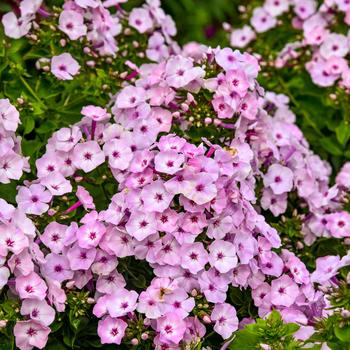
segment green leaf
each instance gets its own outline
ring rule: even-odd
[[[142,289],[146,287],[146,280],[144,276],[143,275],[139,275],[137,279],[133,279],[132,281],[135,286]]]
[[[333,155],[337,156],[341,156],[343,153],[339,146],[337,145],[336,141],[329,137],[325,137],[321,139],[321,144],[323,148]]]
[[[249,350],[256,349],[257,345],[259,342],[259,337],[255,334],[247,330],[242,330],[237,332],[235,337],[233,341],[230,344],[229,349],[234,350]]]
[[[339,339],[343,342],[348,343],[350,343],[350,326],[346,326],[341,328],[342,327],[337,326],[334,328],[334,332],[338,339]]]
[[[52,121],[46,121],[42,123],[39,128],[36,129],[36,132],[40,134],[44,134],[55,130],[56,126]]]
[[[35,120],[29,116],[27,116],[24,120],[24,135],[28,134],[34,129],[35,125]]]
[[[289,324],[284,325],[284,334],[287,335],[292,335],[301,328],[300,327],[300,326],[296,324],[292,323],[287,323]]]
[[[337,139],[342,146],[345,146],[347,143],[350,137],[350,126],[348,122],[343,122],[337,126],[335,130],[337,138]]]

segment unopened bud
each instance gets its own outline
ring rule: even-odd
[[[146,333],[142,333],[141,338],[143,340],[147,340],[149,337],[150,336]]]
[[[139,343],[138,339],[137,338],[133,338],[131,341],[131,343],[133,346],[137,346]]]
[[[151,319],[147,318],[145,318],[143,322],[145,326],[149,326],[151,323]]]
[[[304,247],[303,243],[299,241],[296,243],[297,250],[298,249],[303,249]]]
[[[61,39],[60,41],[60,45],[63,47],[65,47],[67,43],[68,42],[64,39]]]
[[[51,216],[55,215],[57,211],[51,208],[48,210],[48,215]]]
[[[204,315],[203,318],[202,317],[204,323],[206,324],[210,324],[211,322],[211,320],[209,316],[208,315]]]
[[[7,321],[5,320],[0,320],[0,329],[6,327],[7,323]]]
[[[214,125],[217,126],[218,126],[222,123],[220,119],[215,118],[214,121]]]
[[[205,124],[207,125],[211,124],[213,120],[211,118],[207,117],[204,119]]]
[[[196,297],[198,294],[197,290],[195,289],[194,288],[191,292],[191,295],[194,297]]]
[[[89,297],[88,299],[87,297],[87,303],[91,305],[92,304],[94,304],[96,302],[94,298]]]
[[[92,67],[94,67],[96,64],[96,62],[92,60],[90,60],[86,62],[87,66]]]
[[[181,105],[181,109],[186,112],[188,111],[189,107],[186,103],[182,103]]]
[[[131,33],[131,29],[129,28],[125,28],[124,33],[124,35],[130,35]]]
[[[88,47],[84,47],[83,50],[83,51],[85,54],[89,54],[91,51],[92,50]]]
[[[232,29],[231,25],[229,23],[225,22],[223,24],[223,28],[225,31],[230,32]]]
[[[73,280],[74,281],[70,281],[66,283],[66,288],[68,289],[72,289],[74,286],[75,285],[75,281]]]
[[[342,310],[341,313],[342,317],[347,318],[349,318],[350,316],[350,311],[348,310]]]

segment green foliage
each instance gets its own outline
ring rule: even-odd
[[[295,350],[303,348],[301,343],[293,338],[293,334],[299,329],[298,325],[291,323],[284,324],[278,311],[274,311],[265,319],[257,319],[257,322],[246,326],[243,330],[236,332],[233,340],[229,347],[232,350],[244,350],[263,349],[262,345],[269,345],[271,350]]]

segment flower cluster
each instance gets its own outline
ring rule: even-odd
[[[29,171],[28,159],[21,154],[21,138],[15,134],[16,131],[20,122],[20,118],[18,110],[12,105],[8,99],[0,99],[0,183],[8,183],[12,180],[18,180],[22,177],[23,171]]]
[[[251,26],[247,25],[240,29],[236,29],[231,32],[230,40],[233,47],[245,47],[260,34],[272,29],[289,19],[282,20],[278,19],[290,11],[294,14],[291,23],[291,28],[302,31],[303,39],[299,41],[291,42],[285,44],[285,48],[281,51],[274,63],[277,68],[283,68],[290,60],[300,58],[306,54],[308,49],[312,50],[311,60],[306,62],[305,66],[315,84],[324,87],[326,87],[338,84],[348,89],[350,88],[350,69],[346,59],[350,49],[348,33],[333,29],[335,20],[342,18],[347,29],[350,23],[350,8],[348,2],[343,0],[325,1],[319,5],[313,0],[303,1],[295,0],[291,1],[285,0],[266,0],[263,6],[254,8],[250,22]]]

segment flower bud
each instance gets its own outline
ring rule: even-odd
[[[142,333],[141,338],[143,340],[147,340],[149,337],[148,333]]]
[[[51,216],[55,215],[57,211],[51,208],[50,208],[47,213],[48,213],[49,216]]]
[[[139,343],[138,339],[137,338],[133,338],[131,341],[131,343],[133,346],[137,346]]]
[[[350,311],[348,310],[342,310],[341,313],[342,317],[347,318],[349,318],[350,316]]]
[[[96,62],[92,60],[90,60],[86,62],[86,65],[90,67],[94,67],[96,64]]]
[[[70,281],[66,283],[66,288],[68,289],[72,289],[74,286],[75,285],[75,281],[73,280],[74,281]]]
[[[195,289],[194,288],[191,292],[191,296],[196,297],[198,294],[197,290]]]
[[[7,323],[7,321],[5,320],[0,320],[0,329],[6,327]]]
[[[210,324],[211,322],[211,320],[209,316],[208,315],[204,315],[203,318],[203,322],[206,324]]]

